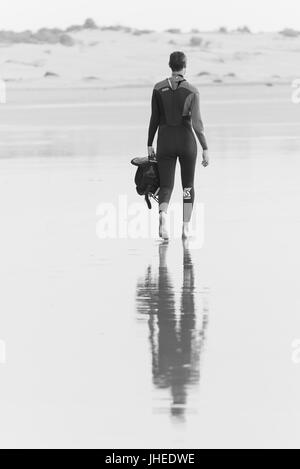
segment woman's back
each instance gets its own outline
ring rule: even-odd
[[[207,149],[204,133],[204,129],[200,112],[200,104],[199,93],[196,87],[191,84],[180,75],[176,75],[158,82],[154,87],[152,97],[152,113],[149,127],[148,138],[148,146],[151,146],[158,127],[165,125],[172,126],[185,125],[192,126],[202,147]]]

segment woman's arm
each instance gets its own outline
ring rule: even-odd
[[[208,147],[206,139],[204,132],[204,128],[201,116],[200,109],[200,102],[199,93],[195,93],[194,96],[191,112],[192,116],[192,122],[193,128],[200,143],[204,151],[208,150]]]
[[[159,108],[157,98],[157,92],[154,88],[152,95],[151,106],[151,115],[148,132],[148,148],[152,146],[153,142],[160,120]]]

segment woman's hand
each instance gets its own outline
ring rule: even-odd
[[[148,157],[150,161],[156,161],[156,156],[155,152],[154,147],[150,146],[149,148],[148,146]]]
[[[205,168],[206,167],[209,165],[209,157],[208,150],[203,150],[203,155],[202,153],[203,159],[202,164]]]

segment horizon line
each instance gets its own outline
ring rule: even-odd
[[[292,30],[300,33],[300,31],[290,26],[283,26],[281,29],[275,30],[276,29],[268,30],[261,29],[257,30],[252,30],[251,26],[244,24],[234,27],[230,27],[223,24],[211,29],[202,29],[194,27],[188,28],[181,28],[177,26],[169,27],[162,29],[158,29],[142,27],[137,27],[119,23],[106,24],[98,25],[92,18],[88,18],[81,24],[71,24],[65,27],[54,26],[41,26],[37,28],[7,29],[2,29],[0,24],[0,33],[4,32],[21,33],[26,31],[37,32],[44,29],[55,30],[59,30],[63,32],[77,32],[75,31],[71,31],[70,28],[79,28],[83,29],[98,30],[110,30],[108,29],[124,30],[128,32],[132,32],[159,33],[182,34],[188,34],[195,33],[193,34],[206,33],[217,33],[219,32],[225,34],[237,32],[252,34],[273,33],[279,33],[285,30]],[[93,21],[95,26],[91,27],[85,26],[88,21]]]

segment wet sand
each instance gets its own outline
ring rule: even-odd
[[[132,179],[134,171],[129,164],[131,157],[144,155],[149,108],[147,102],[152,90],[119,90],[117,95],[97,90],[75,91],[12,91],[7,105],[1,106],[0,143],[0,275],[2,290],[0,301],[0,342],[5,345],[5,360],[0,361],[0,447],[168,448],[185,447],[299,447],[300,413],[300,364],[293,353],[293,341],[300,339],[299,296],[300,191],[299,187],[300,107],[291,103],[289,87],[222,87],[202,89],[202,110],[209,140],[212,163],[206,171],[198,164],[196,184],[198,201],[205,205],[205,243],[201,250],[173,238],[166,246],[156,239],[98,239],[97,230],[99,204],[118,203],[118,196],[127,195],[128,205],[137,201]],[[173,202],[181,202],[178,174]]]

